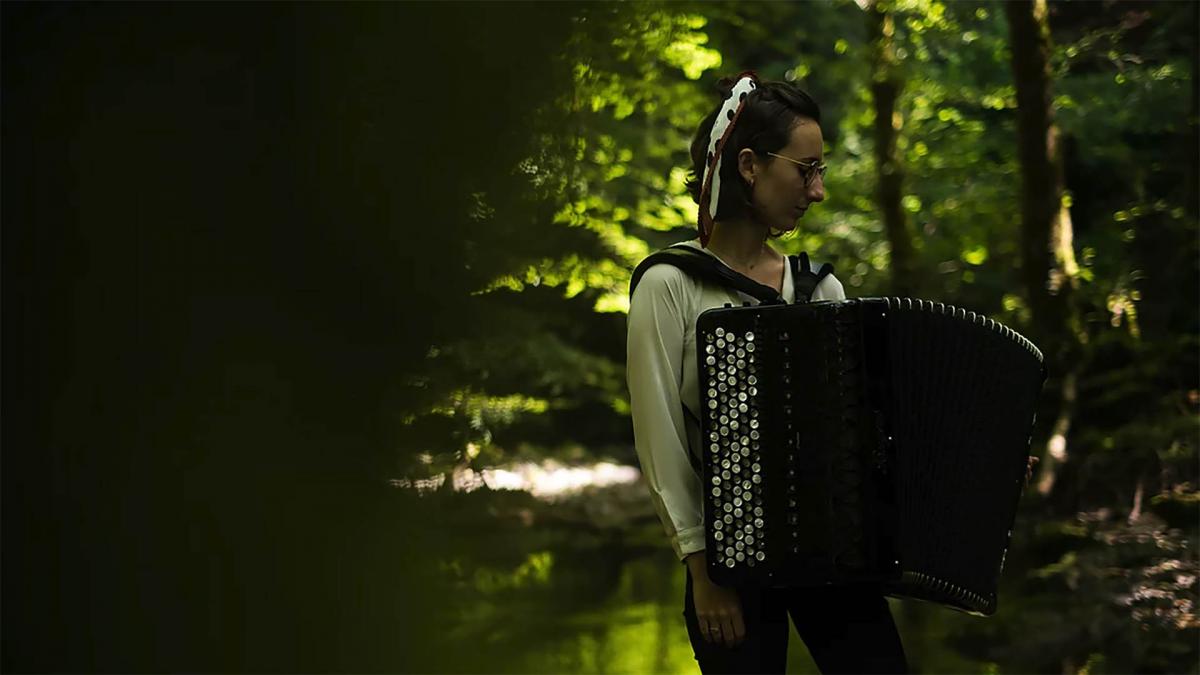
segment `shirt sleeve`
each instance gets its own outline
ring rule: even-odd
[[[627,339],[627,375],[636,452],[657,513],[677,557],[682,560],[689,554],[705,549],[701,482],[690,462],[683,406],[680,395],[682,382],[683,346],[688,303],[685,277],[681,271],[670,265],[655,265],[646,270],[631,299]]]

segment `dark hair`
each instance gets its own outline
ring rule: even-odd
[[[723,150],[720,173],[721,187],[717,209],[716,219],[739,218],[750,210],[750,187],[738,172],[737,156],[744,147],[765,158],[767,152],[776,152],[788,144],[791,131],[800,117],[809,118],[820,124],[820,108],[810,95],[790,83],[778,81],[760,81],[757,86],[747,97],[737,122]],[[712,127],[724,101],[729,97],[736,82],[735,78],[725,77],[717,83],[716,88],[721,98],[717,105],[700,123],[690,149],[692,168],[685,183],[694,201],[699,204]]]

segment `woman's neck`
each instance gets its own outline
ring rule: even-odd
[[[767,236],[766,227],[747,221],[716,221],[709,239],[707,248],[728,264],[736,268],[752,271],[764,264],[775,259],[776,254],[766,243]]]

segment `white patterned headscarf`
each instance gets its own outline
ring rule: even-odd
[[[713,227],[719,201],[721,159],[724,147],[740,115],[747,97],[758,85],[757,75],[752,71],[745,71],[739,75],[729,97],[725,99],[714,121],[706,151],[706,161],[699,203],[699,210],[697,223],[701,245],[706,247]]]

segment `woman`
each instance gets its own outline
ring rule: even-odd
[[[718,587],[707,576],[701,483],[688,448],[699,448],[699,390],[695,359],[695,324],[701,311],[754,299],[735,290],[692,277],[672,265],[658,264],[646,270],[632,296],[628,328],[627,359],[636,449],[656,507],[676,555],[687,564],[685,615],[689,637],[702,672],[784,672],[790,615],[821,671],[865,673],[907,672],[904,652],[885,598],[876,586],[761,591]],[[792,272],[784,257],[767,244],[769,239],[793,230],[810,206],[825,199],[823,149],[819,107],[807,94],[786,82],[759,82],[752,72],[720,81],[721,103],[701,121],[691,148],[692,176],[687,185],[699,207],[698,239],[683,244],[708,252],[736,271],[779,292],[787,302],[794,302]],[[815,288],[811,301],[845,299],[841,282],[828,274]]]

